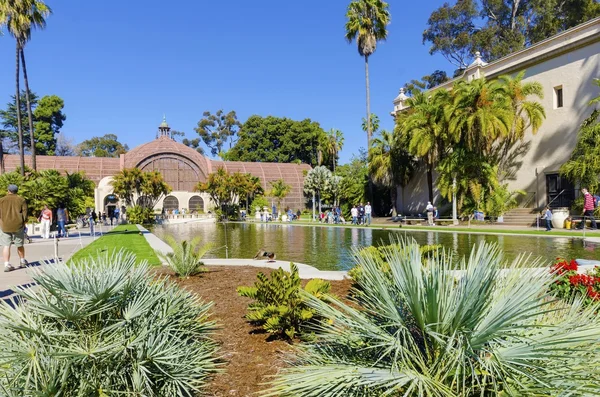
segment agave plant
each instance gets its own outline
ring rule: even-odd
[[[122,252],[114,252],[72,264],[47,264],[44,270],[32,274],[38,288],[17,289],[18,298],[10,305],[3,301],[0,308],[0,396],[97,396],[120,395],[173,396],[195,396],[201,391],[209,375],[217,370],[215,358],[216,346],[210,337],[215,324],[207,319],[210,305],[202,302],[194,295],[149,274],[147,264],[136,265],[136,256]]]
[[[413,242],[401,242],[401,247],[389,247],[384,253],[390,268],[392,282],[372,256],[357,256],[364,273],[359,281],[361,289],[360,299],[349,305],[332,298],[326,302],[306,296],[309,305],[330,321],[319,323],[317,339],[301,348],[289,368],[281,371],[265,395],[321,397],[346,396],[596,396],[600,394],[600,306],[585,307],[578,301],[565,303],[548,296],[548,286],[556,277],[547,271],[528,268],[533,263],[523,256],[508,264],[503,261],[501,251],[495,246],[485,244],[474,248],[469,258],[455,262],[445,251],[428,259],[428,264],[424,267],[419,246]]]
[[[196,238],[190,241],[185,240],[179,243],[172,237],[168,235],[165,239],[168,244],[172,248],[173,252],[165,254],[161,252],[157,251],[156,252],[160,259],[180,277],[184,278],[198,274],[204,270],[202,259],[205,254],[213,248],[213,243],[207,243],[199,248],[200,239]]]

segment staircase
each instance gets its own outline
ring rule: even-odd
[[[538,212],[530,208],[516,208],[506,213],[503,218],[504,220],[503,224],[509,226],[536,226],[536,220]]]

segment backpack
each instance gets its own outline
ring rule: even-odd
[[[594,204],[594,208],[598,208],[600,205],[600,196],[596,195],[593,196]]]

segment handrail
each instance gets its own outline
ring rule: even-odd
[[[556,199],[560,197],[561,194],[565,192],[565,189],[563,189],[556,197],[547,204],[547,206],[550,206]]]

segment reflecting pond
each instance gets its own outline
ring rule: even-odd
[[[519,253],[530,253],[535,257],[543,257],[548,263],[557,257],[592,259],[600,259],[600,248],[585,243],[580,239],[561,237],[552,238],[546,237],[474,234],[425,231],[404,231],[400,229],[364,229],[341,227],[295,226],[286,224],[242,223],[215,224],[211,223],[193,223],[176,225],[156,226],[153,231],[157,236],[172,235],[178,240],[200,238],[202,242],[213,242],[216,247],[207,257],[218,258],[226,258],[225,245],[227,245],[229,258],[252,258],[261,249],[275,252],[278,259],[294,261],[314,266],[322,270],[347,270],[353,266],[352,248],[357,247],[387,245],[391,239],[400,236],[408,236],[413,238],[420,244],[440,244],[452,251],[455,255],[462,256],[469,253],[474,245],[484,242],[495,242],[504,250],[506,259],[513,260]]]

